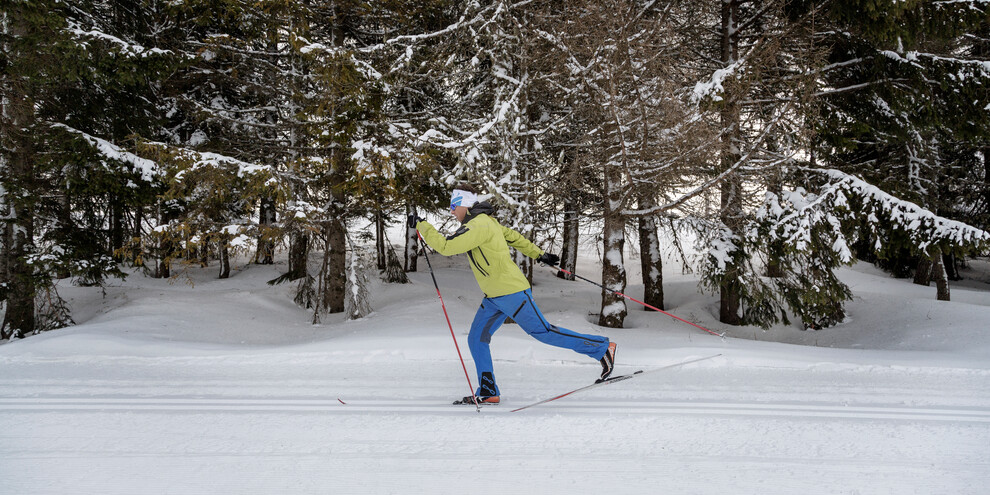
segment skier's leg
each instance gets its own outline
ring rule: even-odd
[[[491,337],[504,321],[506,316],[489,298],[483,300],[474,318],[468,338],[469,348],[476,367],[479,383],[476,395],[483,397],[500,395],[495,380],[490,348]]]
[[[533,301],[530,289],[504,297],[508,299],[499,298],[501,310],[507,313],[530,335],[544,343],[558,347],[566,348],[599,360],[606,354],[609,344],[609,339],[605,337],[578,333],[571,330],[553,325],[548,322]],[[511,309],[506,308],[507,303],[512,305]]]

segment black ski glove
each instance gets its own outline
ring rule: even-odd
[[[547,252],[537,257],[536,261],[550,266],[554,266],[558,264],[560,260],[558,255]]]
[[[425,221],[425,219],[415,214],[409,214],[407,222],[407,226],[411,229],[415,229],[417,223],[421,221]]]

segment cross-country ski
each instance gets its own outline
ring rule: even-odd
[[[510,412],[516,412],[520,411],[573,395],[577,393],[599,387],[613,384],[646,374],[683,366],[721,356],[721,354],[716,354],[710,356],[688,360],[648,370],[640,370],[626,374],[612,377],[603,381],[598,381],[592,384],[578,388],[562,394],[511,410]]]

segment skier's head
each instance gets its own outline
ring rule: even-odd
[[[463,222],[470,208],[478,202],[478,190],[468,183],[459,183],[454,189],[451,194],[451,200],[450,204],[451,212],[459,221]]]

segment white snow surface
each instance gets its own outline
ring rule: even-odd
[[[105,289],[64,287],[79,325],[0,345],[0,494],[324,494],[328,493],[573,494],[583,493],[983,495],[990,486],[990,273],[986,261],[973,261],[965,281],[953,285],[952,302],[936,302],[934,287],[919,287],[861,264],[840,273],[855,293],[846,323],[818,332],[780,326],[769,331],[717,323],[718,299],[699,293],[693,276],[665,273],[666,309],[679,316],[730,336],[723,340],[661,314],[642,311],[632,302],[625,330],[595,326],[600,289],[584,282],[559,280],[547,269],[537,270],[534,296],[550,322],[582,332],[607,335],[618,344],[617,375],[718,353],[722,356],[594,389],[514,414],[512,409],[591,383],[599,372],[599,363],[573,352],[542,345],[513,324],[502,326],[491,343],[504,404],[481,409],[450,404],[470,391],[424,259],[409,285],[375,285],[372,315],[351,322],[336,314],[312,326],[310,313],[291,303],[292,286],[265,285],[287,267],[241,264],[230,279],[216,280],[217,268],[194,269],[174,283],[134,275]],[[465,336],[481,297],[465,258],[431,257],[459,347],[476,386]],[[584,259],[577,272],[592,275],[599,267]],[[627,294],[640,297],[643,286],[631,284]]]

